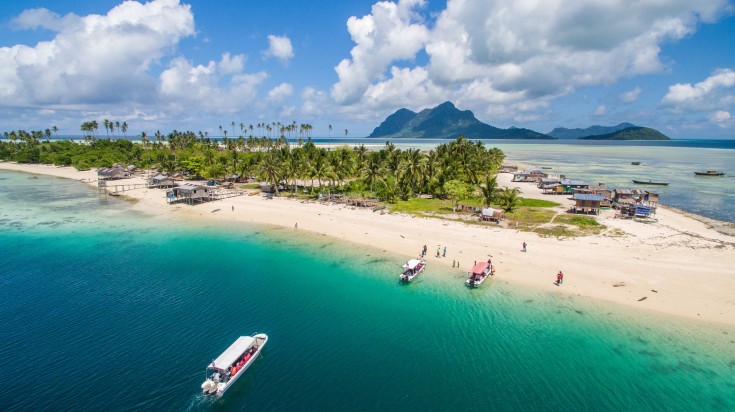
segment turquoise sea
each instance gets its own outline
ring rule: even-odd
[[[735,410],[735,328],[701,323],[632,310],[570,296],[508,286],[500,276],[476,291],[464,288],[463,274],[430,266],[414,285],[400,286],[396,280],[403,257],[384,250],[358,248],[325,237],[266,227],[180,224],[131,211],[125,200],[101,196],[78,181],[0,171],[0,343],[0,411],[234,410],[333,411],[570,411],[650,411]],[[240,335],[266,331],[271,337],[261,357],[219,402],[204,400],[198,393],[206,365]]]

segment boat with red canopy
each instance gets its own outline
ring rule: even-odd
[[[494,274],[494,270],[492,264],[490,260],[486,262],[478,262],[473,268],[470,274],[470,277],[465,281],[466,285],[472,288],[476,288],[481,284],[490,276]]]
[[[250,366],[258,357],[262,349],[267,342],[268,336],[263,333],[259,333],[252,336],[241,336],[227,349],[216,359],[212,361],[206,369],[206,377],[205,382],[201,385],[202,393],[206,395],[211,395],[217,397],[222,396]]]

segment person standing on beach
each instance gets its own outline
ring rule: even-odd
[[[446,254],[447,250],[446,245],[443,250],[443,256],[441,257],[446,257]]]
[[[527,251],[527,245],[525,241],[522,244],[522,251],[525,252]]]
[[[298,224],[296,221],[294,228],[294,230],[297,230],[298,228]]]
[[[562,283],[563,279],[563,275],[562,271],[559,271],[557,275],[556,285],[558,286]]]
[[[234,212],[234,204],[232,207],[232,211]]]
[[[440,252],[441,248],[439,245],[437,248],[436,257],[440,257]]]

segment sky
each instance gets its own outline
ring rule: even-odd
[[[369,1],[347,0],[297,1],[169,0],[135,1],[87,0],[0,1],[0,130],[42,130],[57,125],[60,134],[78,134],[83,121],[108,119],[129,124],[129,135],[177,130],[207,131],[211,136],[220,135],[220,126],[232,136],[261,122],[311,124],[313,137],[364,137],[400,107],[418,111],[451,101],[459,108],[472,110],[479,120],[497,127],[526,127],[546,134],[556,127],[576,128],[625,122],[655,128],[674,138],[735,138],[735,3],[730,0],[426,0]]]

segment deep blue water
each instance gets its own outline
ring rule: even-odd
[[[0,320],[0,388],[0,410],[215,410],[404,411],[449,410],[454,411],[683,410],[735,410],[735,330],[623,309],[569,296],[521,289],[495,278],[475,291],[463,287],[463,274],[431,267],[416,283],[403,287],[397,283],[397,271],[404,258],[387,252],[353,247],[329,238],[301,233],[294,239],[292,230],[254,227],[193,226],[131,212],[125,201],[102,196],[78,182],[40,176],[33,180],[20,173],[0,172]],[[213,404],[197,395],[206,365],[240,335],[266,331],[271,338],[261,357],[221,401]]]

